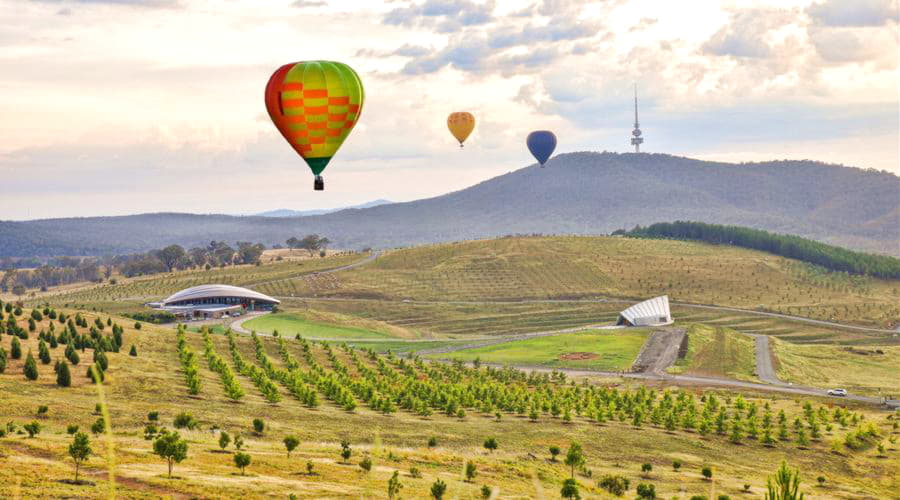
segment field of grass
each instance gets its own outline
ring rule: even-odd
[[[263,315],[244,322],[242,326],[247,330],[270,334],[276,331],[283,335],[293,337],[298,334],[303,337],[313,339],[372,339],[390,337],[384,333],[368,329],[333,325],[311,321],[307,318],[299,314],[287,313],[276,313]]]
[[[87,284],[73,290],[71,286],[38,294],[28,302],[41,304],[48,302],[57,306],[77,306],[119,313],[143,310],[143,303],[162,299],[173,293],[189,287],[211,283],[250,287],[274,281],[287,279],[314,272],[343,266],[365,258],[367,254],[345,253],[322,258],[275,261],[260,266],[248,265],[239,265],[207,270],[199,269],[130,278],[118,276],[116,284]]]
[[[759,382],[755,374],[755,350],[753,338],[728,328],[696,324],[689,327],[688,334],[688,351],[685,357],[679,360],[668,370],[670,373],[732,378],[740,380]]]
[[[576,368],[609,371],[627,370],[633,363],[648,334],[646,330],[628,330],[628,333],[614,332],[588,331],[532,338],[475,348],[443,354],[429,355],[428,357],[473,361],[479,358],[482,362],[511,365]]]
[[[282,296],[292,293],[298,296],[374,298],[428,300],[502,300],[610,297],[641,298],[667,294],[675,301],[761,309],[821,319],[889,327],[900,322],[900,281],[872,279],[825,271],[803,263],[752,250],[691,242],[604,237],[524,237],[491,240],[469,241],[404,249],[385,254],[372,263],[343,273],[301,277],[258,287],[261,292]]]
[[[840,387],[855,393],[871,395],[892,395],[896,398],[900,398],[900,346],[866,346],[798,345],[783,341],[772,339],[772,345],[777,361],[777,373],[780,379],[791,382],[828,388]]]
[[[573,440],[583,444],[591,477],[576,475],[584,497],[608,498],[596,483],[604,474],[619,474],[631,479],[630,496],[638,482],[651,483],[662,498],[715,493],[741,497],[744,483],[751,485],[751,495],[762,495],[766,479],[783,459],[800,469],[806,496],[845,498],[890,498],[898,487],[898,450],[890,443],[882,459],[870,445],[854,451],[840,446],[832,453],[829,441],[842,438],[852,429],[836,425],[801,450],[792,439],[769,449],[746,438],[739,446],[714,433],[704,437],[679,427],[671,432],[647,421],[637,428],[627,415],[600,423],[573,411],[571,424],[542,411],[536,424],[517,412],[501,410],[502,418],[469,406],[463,418],[449,417],[438,411],[428,418],[403,409],[390,413],[374,410],[367,402],[348,412],[321,395],[321,405],[311,409],[296,399],[279,380],[275,385],[281,401],[267,403],[251,378],[234,371],[246,395],[236,403],[226,396],[219,375],[207,366],[201,334],[187,333],[187,346],[198,357],[200,389],[196,396],[188,393],[173,330],[147,325],[137,332],[127,320],[111,318],[124,327],[124,347],[121,353],[108,353],[110,365],[103,388],[109,412],[110,438],[90,434],[93,451],[81,474],[95,485],[74,485],[61,482],[72,478],[73,466],[65,451],[72,440],[65,428],[74,424],[86,433],[96,420],[97,389],[84,379],[84,363],[73,370],[74,387],[56,387],[51,365],[40,364],[38,381],[24,379],[20,360],[12,360],[0,377],[5,417],[17,429],[0,439],[0,493],[14,497],[102,497],[110,492],[109,472],[115,473],[115,495],[122,498],[198,497],[209,498],[285,498],[291,492],[302,498],[386,498],[387,479],[398,470],[404,498],[424,498],[437,478],[448,484],[447,498],[476,498],[483,484],[495,488],[497,498],[554,498],[570,469],[549,459],[548,446],[557,445],[565,451]],[[487,387],[502,401],[501,390],[534,391],[523,381],[503,382],[506,373],[413,363],[310,343],[308,353],[298,341],[286,340],[287,352],[299,361],[301,370],[316,362],[330,377],[340,365],[355,380],[363,381],[362,368],[381,382],[408,375],[419,380]],[[187,459],[174,466],[175,479],[167,479],[165,461],[152,454],[152,442],[143,438],[150,411],[159,411],[159,425],[170,428],[177,413],[188,412],[200,423],[196,430],[179,430],[188,443]],[[586,379],[576,387],[551,381],[532,381],[544,391],[566,391],[573,400],[584,397],[589,389],[627,391],[636,395],[642,384],[614,379]],[[250,338],[238,336],[234,346],[245,362],[258,367],[261,349],[275,370],[290,370],[279,351],[278,339],[260,337],[258,346]],[[252,462],[243,476],[233,464],[234,446],[220,452],[216,428],[242,435]],[[745,393],[746,402],[787,412],[788,422],[804,413],[802,400]],[[731,412],[737,412],[735,393],[698,388],[670,394],[701,406],[700,397],[714,395]],[[892,433],[885,413],[842,401],[849,411],[874,423],[884,439]],[[212,347],[234,368],[225,336],[211,335]],[[34,439],[20,433],[24,423],[38,421],[43,429]],[[281,441],[291,433],[301,442],[289,459]],[[478,473],[473,483],[463,480],[464,463],[474,462]],[[348,439],[353,453],[345,465],[339,455],[341,439]],[[664,386],[654,385],[642,394],[660,402]],[[254,434],[250,420],[261,417],[268,426],[262,434]],[[490,453],[481,446],[487,437],[495,437],[500,448]],[[706,464],[714,469],[714,481],[705,481],[698,472]],[[37,353],[37,337],[32,333],[22,346]],[[358,466],[363,457],[369,457],[374,465],[368,474]],[[639,469],[644,462],[653,464],[653,472],[643,478]],[[814,408],[829,415],[834,410],[813,399]],[[11,335],[1,335],[0,344],[9,352]],[[828,479],[824,488],[813,485],[818,474]],[[684,464],[679,473],[670,468],[675,458]],[[49,406],[46,416],[36,416],[38,405]],[[313,463],[315,475],[306,475],[306,462]],[[137,348],[137,358],[125,354],[132,344]],[[53,359],[62,357],[62,346],[51,351]],[[37,324],[37,331],[49,329],[49,320]],[[428,436],[436,437],[436,447],[426,447]],[[84,312],[89,325],[98,315]],[[389,384],[378,390],[394,390],[400,386]],[[419,469],[421,478],[410,475],[411,468]],[[91,360],[91,348],[81,358]]]

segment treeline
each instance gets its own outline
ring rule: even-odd
[[[224,267],[229,265],[242,264],[257,264],[266,248],[264,244],[238,241],[235,248],[223,241],[213,241],[204,247],[195,247],[187,250],[179,245],[170,245],[164,248],[143,253],[121,256],[114,258],[114,264],[124,276],[129,277],[196,268]]]
[[[728,244],[767,252],[821,266],[829,270],[876,277],[896,279],[900,278],[900,259],[888,256],[858,252],[791,235],[783,235],[745,227],[720,225],[686,221],[677,221],[673,223],[658,223],[645,227],[638,226],[630,231],[618,230],[613,233],[632,237],[651,238],[667,238],[702,241],[717,244]]]
[[[59,266],[43,265],[31,270],[25,270],[13,268],[7,268],[0,277],[0,291],[5,292],[11,291],[18,295],[22,295],[26,289],[37,288],[45,290],[49,287],[79,282],[89,281],[94,282],[99,281],[104,277],[109,277],[107,270],[112,268],[104,268],[97,259],[79,259],[77,264],[70,266]]]

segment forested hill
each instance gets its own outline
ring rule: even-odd
[[[779,161],[739,164],[712,162],[659,154],[580,153],[562,154],[550,160],[544,169],[532,165],[440,197],[360,209],[351,209],[318,216],[278,218],[163,213],[128,216],[36,220],[24,222],[0,222],[0,256],[90,255],[142,251],[175,243],[188,247],[206,244],[211,240],[256,241],[268,244],[283,243],[288,237],[313,233],[325,235],[341,248],[387,247],[497,236],[516,233],[573,234],[599,234],[662,221],[687,220],[743,226],[797,235],[844,247],[900,255],[900,178],[890,173],[805,161]]]

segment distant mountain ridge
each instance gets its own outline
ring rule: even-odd
[[[302,217],[266,217],[161,213],[126,216],[51,219],[0,223],[0,256],[96,255],[144,251],[174,243],[188,247],[204,245],[213,240],[283,243],[288,237],[314,233],[329,237],[335,248],[391,247],[518,234],[606,234],[617,229],[668,221],[687,220],[752,227],[779,233],[792,234],[851,248],[900,256],[900,177],[890,173],[807,161],[777,161],[739,164],[705,161],[663,154],[606,153],[580,152],[554,156],[543,169],[533,165],[485,181],[465,189],[433,198]]]
[[[288,209],[277,209],[254,214],[255,216],[270,217],[298,217],[316,215],[322,215],[348,209],[360,209],[394,203],[392,201],[384,199],[379,199],[368,202],[351,206],[328,209],[314,209],[301,211]]]

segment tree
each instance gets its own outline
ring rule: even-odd
[[[648,463],[643,463],[641,467],[641,470],[644,477],[649,477],[649,473],[653,470],[652,464]]]
[[[767,491],[765,495],[765,500],[804,500],[804,494],[799,492],[800,479],[798,471],[789,469],[785,461],[782,461],[781,465],[775,475],[774,480],[771,476],[767,480]]]
[[[74,436],[73,443],[68,448],[68,453],[70,457],[72,457],[75,463],[75,481],[78,482],[78,477],[80,465],[89,458],[92,453],[93,453],[89,442],[89,437],[84,433],[79,432]]]
[[[437,438],[433,436],[428,438],[427,447],[432,448],[437,446]]]
[[[238,258],[241,263],[248,264],[253,264],[258,263],[265,249],[265,246],[259,243],[243,242],[238,242]]]
[[[167,461],[168,469],[168,477],[171,478],[173,465],[182,461],[187,458],[188,445],[186,440],[182,439],[177,431],[163,431],[161,435],[154,441],[153,448],[154,453]]]
[[[563,481],[563,485],[560,492],[562,498],[579,500],[581,497],[578,488],[576,480],[573,478],[569,478]]]
[[[564,463],[571,468],[571,478],[575,478],[575,468],[584,465],[585,461],[586,460],[580,443],[576,442],[572,442],[565,458]]]
[[[340,454],[344,462],[347,463],[352,454],[352,451],[348,440],[342,440],[340,444],[342,449]]]
[[[259,435],[263,434],[263,433],[265,429],[265,424],[263,420],[258,418],[254,418],[252,422],[253,428],[256,434]]]
[[[63,387],[67,387],[71,386],[71,375],[68,363],[65,361],[59,361],[59,367],[57,371],[57,377],[56,381],[58,386]]]
[[[42,338],[39,342],[39,358],[43,364],[49,364],[51,361],[51,357],[49,349],[46,343],[45,343]]]
[[[388,498],[392,500],[399,495],[399,493],[403,486],[399,480],[399,472],[395,470],[392,476],[388,481],[387,490]]]
[[[244,444],[243,438],[242,437],[240,433],[236,434],[233,440],[234,446],[237,450],[241,450]]]
[[[221,449],[225,450],[230,443],[231,441],[230,435],[226,432],[225,431],[221,431],[220,433],[218,442]]]
[[[447,489],[447,485],[441,479],[437,479],[432,485],[430,491],[432,497],[436,500],[442,500],[445,494]]]
[[[186,253],[183,247],[176,245],[170,245],[156,252],[156,257],[165,265],[169,272],[176,268],[177,264],[186,257]]]
[[[491,453],[498,448],[498,444],[497,440],[493,437],[490,437],[484,441],[483,447],[491,452]]]
[[[293,237],[288,238],[285,243],[289,250],[292,251],[293,249],[300,248],[300,245],[301,241],[297,238],[295,236],[291,236]]]
[[[38,372],[36,362],[30,350],[27,355],[23,370],[25,377],[29,380],[36,380],[38,377]]]
[[[23,426],[23,427],[28,434],[29,438],[32,438],[40,433],[42,427],[37,421],[33,421]]]
[[[136,348],[136,347],[133,343],[129,352],[129,356],[136,357],[138,354]]]
[[[11,359],[21,359],[22,353],[21,349],[21,345],[17,337],[13,337],[11,343],[10,351],[10,355]]]
[[[304,237],[300,242],[298,247],[305,250],[309,252],[309,256],[313,257],[316,252],[320,249],[320,240],[319,236],[315,234],[311,234]]]
[[[465,470],[466,482],[471,482],[476,477],[477,473],[476,465],[472,461],[467,461],[465,465]]]
[[[702,474],[706,480],[711,480],[711,479],[713,475],[713,471],[711,467],[709,466],[704,466],[701,471]]]
[[[556,446],[557,445],[553,445],[549,447],[549,451],[551,455],[551,459],[552,463],[557,461],[556,457],[560,454],[561,450],[560,447]]]
[[[682,465],[682,463],[681,461],[676,459],[676,460],[673,461],[673,470],[677,473],[680,469]]]
[[[287,451],[287,456],[289,459],[291,453],[299,444],[299,440],[297,437],[288,435],[282,440]]]
[[[636,491],[639,499],[655,499],[656,497],[655,486],[651,484],[642,483],[637,485]]]
[[[371,459],[367,456],[360,461],[359,465],[362,470],[366,473],[370,472],[373,464]]]
[[[105,421],[102,416],[97,418],[91,427],[91,432],[96,435],[102,434],[105,430]]]
[[[5,350],[1,347],[0,348],[0,374],[4,373],[7,365],[7,354]]]
[[[233,457],[234,462],[237,467],[241,470],[241,476],[245,475],[245,468],[251,464],[251,457],[249,454],[238,452]]]

